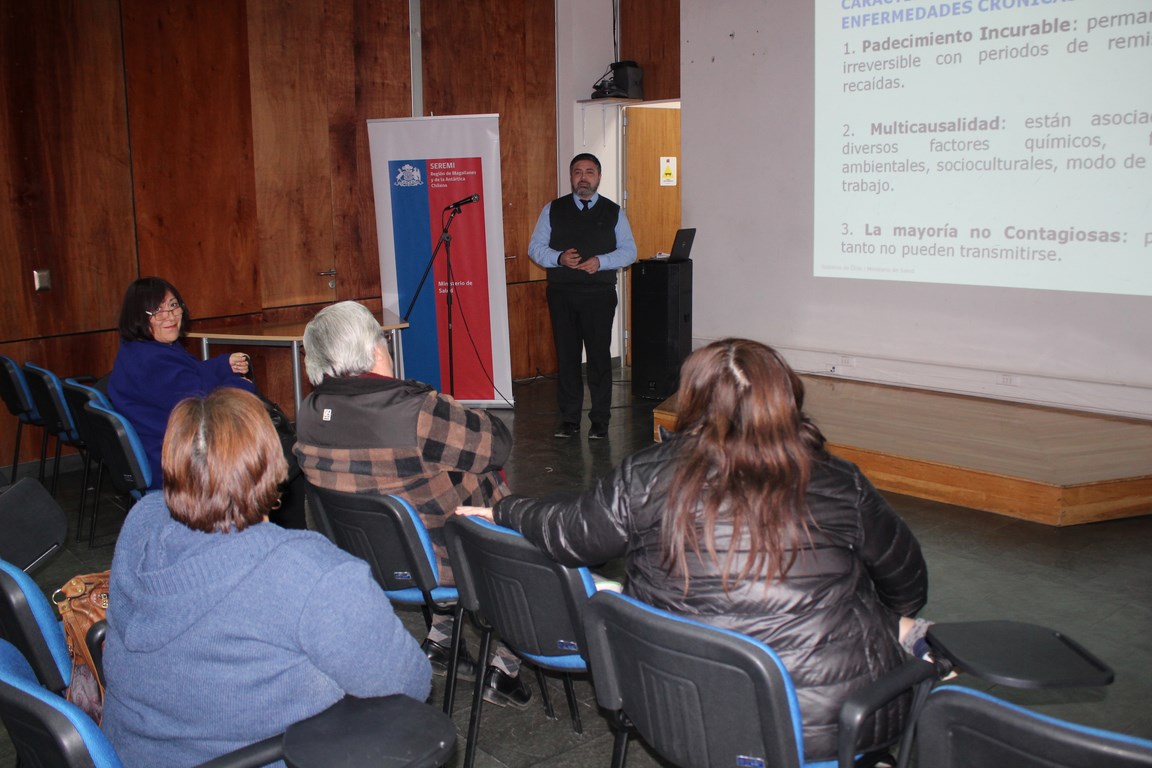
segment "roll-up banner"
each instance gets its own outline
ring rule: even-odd
[[[383,305],[411,324],[402,333],[403,376],[423,381],[469,405],[484,407],[512,407],[504,254],[498,114],[368,120],[368,130],[376,210]]]

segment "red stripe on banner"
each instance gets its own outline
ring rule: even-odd
[[[478,157],[427,159],[428,191],[430,211],[443,210],[441,216],[430,221],[432,244],[438,243],[449,220],[448,239],[433,268],[438,331],[441,348],[441,390],[460,400],[489,400],[494,399],[492,341],[484,213],[482,160]],[[451,371],[449,367],[449,265],[452,273],[451,320]],[[478,198],[475,202],[469,200],[474,194]]]

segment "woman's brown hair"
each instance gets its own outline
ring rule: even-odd
[[[279,501],[278,485],[287,479],[287,466],[279,439],[263,404],[252,394],[236,388],[222,387],[204,397],[189,397],[177,404],[170,415],[162,449],[163,491],[172,517],[190,528],[206,532],[238,531],[260,522]]]
[[[801,380],[770,346],[744,339],[724,339],[693,352],[683,363],[678,394],[677,441],[681,441],[663,529],[666,563],[672,572],[680,572],[688,589],[688,550],[701,557],[702,546],[722,571],[725,590],[734,576],[739,580],[762,577],[768,582],[786,577],[809,530],[806,494],[813,457],[823,449],[824,438],[803,412],[804,389]],[[732,536],[725,553],[717,553],[716,528],[721,519],[732,526]]]

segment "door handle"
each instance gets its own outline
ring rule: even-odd
[[[335,268],[327,270],[316,273],[320,276],[334,276],[337,274],[337,270]]]

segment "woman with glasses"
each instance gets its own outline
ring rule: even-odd
[[[109,381],[108,393],[113,406],[133,424],[147,453],[151,468],[152,488],[161,488],[161,448],[168,419],[174,406],[186,397],[205,394],[221,386],[230,386],[253,392],[255,388],[252,382],[242,377],[249,371],[248,357],[241,353],[225,354],[203,361],[188,353],[178,342],[187,331],[189,317],[180,293],[172,284],[158,277],[145,277],[132,282],[125,295],[119,321],[120,347]]]

